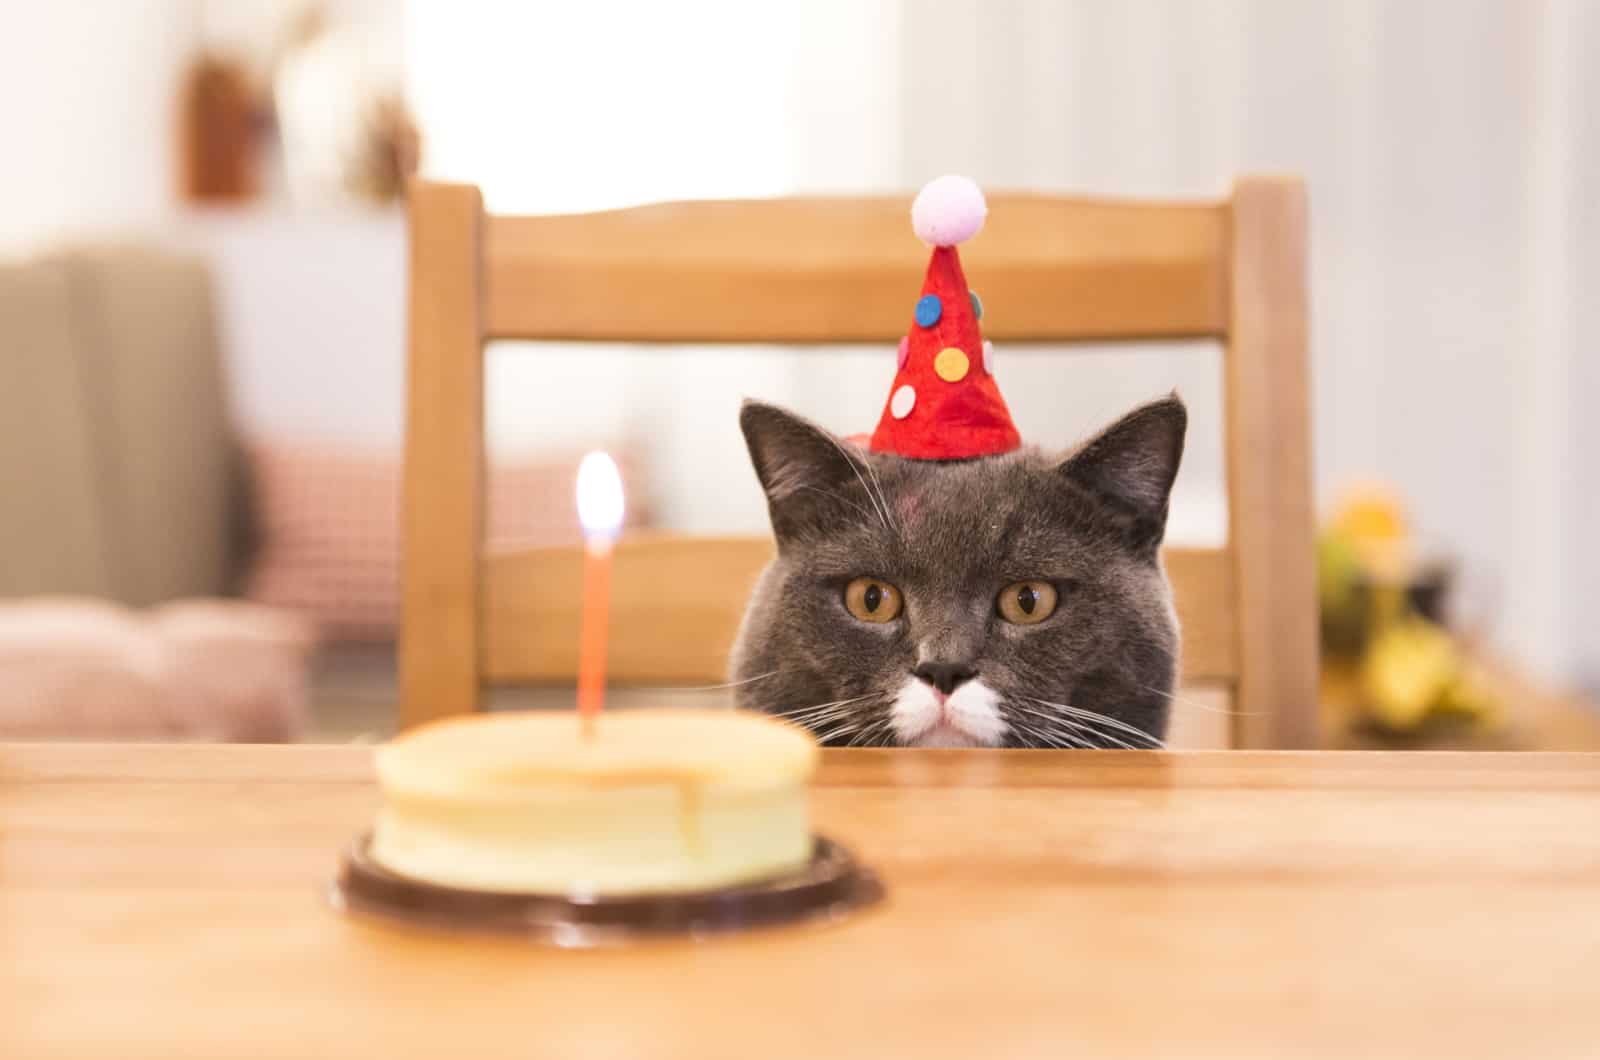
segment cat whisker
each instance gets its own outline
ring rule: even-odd
[[[845,705],[856,700],[841,700],[829,701],[815,704],[811,704],[782,711],[770,712],[777,716],[790,716],[818,711]]]
[[[774,715],[808,728],[815,729],[854,716],[855,712],[842,705],[814,709],[805,713],[786,715]]]
[[[1008,706],[1016,712],[1031,716],[1048,722],[1056,720],[1056,716],[1018,703],[1013,703]]]
[[[868,473],[872,475],[875,483],[876,476],[869,463],[862,461],[858,464],[858,458],[849,452],[830,434],[824,435],[851,467],[859,483],[878,512],[878,516],[885,529],[898,534],[898,528],[894,526],[886,501],[882,498],[881,487],[876,494],[861,473],[861,467],[865,466]]]
[[[884,720],[880,719],[866,726],[847,743],[846,747],[871,746],[871,741],[877,739],[883,735],[888,728]]]
[[[1063,719],[1063,723],[1079,731],[1088,733],[1092,738],[1107,742],[1121,749],[1132,750],[1149,750],[1160,749],[1165,746],[1162,741],[1148,734],[1136,730],[1128,735],[1137,742],[1131,743],[1116,732],[1103,728],[1104,723],[1089,720],[1079,715],[1068,719]]]
[[[1014,717],[1005,719],[1012,730],[1037,742],[1052,747],[1064,749],[1070,749],[1082,745],[1070,737],[1063,737],[1022,721]]]
[[[761,681],[787,671],[779,670],[773,670],[762,674],[736,681],[717,684],[694,686],[653,686],[649,691],[673,694],[687,694],[723,690],[735,688]]]
[[[1051,702],[1039,699],[1032,699],[1033,702],[1062,711],[1087,721],[1097,722],[1126,733],[1136,738],[1153,739],[1148,733],[1108,715],[1069,704]]]
[[[1096,736],[1101,735],[1054,714],[1048,714],[1019,705],[1013,704],[1012,709],[1042,723],[1046,727],[1045,731],[1057,740],[1066,741],[1058,746],[1091,749],[1098,746],[1079,734],[1087,731]],[[1020,723],[1025,727],[1036,732],[1040,731],[1040,726],[1027,723]],[[1064,728],[1069,731],[1060,731]]]
[[[886,747],[894,747],[899,745],[899,735],[895,725],[895,720],[892,712],[885,712],[880,719],[874,734],[875,746]]]
[[[1052,716],[1014,701],[1005,704],[1002,709],[1002,717],[1014,731],[1053,746],[1062,746],[1063,735],[1054,731],[1058,719]]]
[[[1054,724],[1061,721],[1061,714],[1057,712],[1046,712],[1033,707],[1024,706],[1020,704],[1013,704],[1011,708],[1020,713],[1048,724]],[[1045,701],[1034,701],[1042,703]]]
[[[1069,727],[1067,732],[1047,732],[1046,736],[1053,740],[1057,745],[1065,749],[1086,749],[1090,750],[1097,749],[1097,745],[1089,739],[1080,735]]]
[[[1173,703],[1211,713],[1233,716],[1262,716],[1269,712],[1261,711],[1239,711],[1226,708],[1212,706],[1180,696],[1171,692],[1163,692],[1161,689],[1135,682],[1137,687],[1155,694],[1163,696]]]
[[[851,747],[865,745],[878,734],[883,723],[882,717],[874,719],[864,726],[846,745]]]
[[[1030,697],[1030,701],[1061,712],[1065,717],[1060,719],[1061,723],[1078,730],[1085,731],[1125,749],[1158,749],[1164,746],[1162,742],[1152,735],[1107,715],[1066,704],[1056,703]],[[1129,738],[1142,742],[1142,746],[1136,746],[1129,743],[1117,733],[1125,734]]]
[[[864,516],[882,518],[876,511],[870,511],[853,501],[833,491],[808,484],[801,484],[798,488],[818,493],[843,503],[853,508]]]
[[[1108,744],[1118,749],[1133,750],[1140,749],[1113,734],[1101,731],[1075,721],[1063,718],[1061,723],[1077,732],[1086,733],[1085,739],[1101,742],[1097,746]]]
[[[783,718],[810,730],[817,735],[819,742],[855,734],[863,725],[860,711],[852,708],[864,701],[881,697],[882,693],[874,692],[855,697],[797,708],[781,712],[774,712],[771,716]]]
[[[816,732],[816,738],[818,742],[825,745],[830,741],[857,734],[864,728],[858,720],[852,719],[836,726],[825,732]]]
[[[784,711],[770,712],[775,716],[784,717],[852,704],[872,697],[880,693],[868,693],[860,696],[794,708]]]
[[[825,703],[783,711],[770,712],[771,716],[793,720],[802,717],[815,716],[829,711],[841,705],[834,703]]]
[[[886,713],[870,718],[864,718],[860,709],[839,709],[830,712],[825,720],[803,723],[815,733],[819,742],[823,743],[849,737],[844,747],[872,746],[874,741],[880,740],[892,731],[892,716]],[[846,702],[853,704],[875,698],[883,698],[883,693],[872,693]]]
[[[1081,720],[1072,720],[1065,723],[1071,727],[1088,734],[1088,738],[1105,742],[1119,749],[1130,750],[1159,750],[1164,748],[1164,742],[1148,734],[1142,733],[1131,742],[1113,732],[1103,730]]]
[[[896,534],[899,535],[900,529],[887,500],[881,482],[869,460],[864,460],[863,462],[880,499],[881,504],[890,517],[890,521]]]

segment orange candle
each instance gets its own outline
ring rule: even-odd
[[[591,538],[586,545],[577,696],[578,707],[586,733],[592,733],[594,721],[603,705],[604,696],[611,558],[613,550],[612,541]]]
[[[613,460],[604,452],[590,452],[581,462],[577,478],[577,505],[586,540],[584,584],[581,614],[577,700],[580,719],[585,734],[592,736],[595,722],[603,705],[605,686],[610,574],[614,545],[623,521],[624,501],[619,472]]]

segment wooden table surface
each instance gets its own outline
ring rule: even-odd
[[[1600,756],[1576,754],[829,752],[814,793],[818,824],[878,868],[891,890],[885,906],[844,924],[602,952],[572,952],[405,929],[337,914],[321,898],[343,842],[367,824],[376,806],[368,749],[353,747],[144,747],[0,745],[0,1057],[867,1057],[1132,1056],[1193,1057],[1600,1057]]]

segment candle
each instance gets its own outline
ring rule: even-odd
[[[585,535],[585,563],[583,597],[581,610],[578,682],[578,711],[585,736],[591,735],[604,698],[610,573],[613,548],[623,521],[624,501],[619,472],[613,460],[604,452],[596,451],[585,455],[578,470],[576,490],[579,519]]]

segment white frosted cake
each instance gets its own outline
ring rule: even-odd
[[[384,801],[374,829],[371,854],[395,873],[456,888],[486,891],[608,895],[699,891],[773,876],[806,865],[812,851],[806,788],[819,754],[813,737],[798,727],[760,715],[722,710],[638,710],[601,714],[587,738],[575,713],[483,714],[433,723],[406,733],[379,750],[376,764]]]

